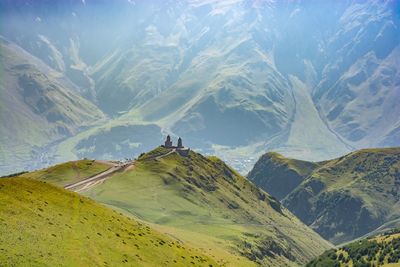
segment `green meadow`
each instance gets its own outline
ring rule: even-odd
[[[125,216],[101,205],[87,198],[43,182],[25,178],[2,178],[0,182],[0,262],[2,266],[217,266],[216,262],[205,255],[200,251],[191,247],[176,239],[162,234],[154,230],[146,224]]]

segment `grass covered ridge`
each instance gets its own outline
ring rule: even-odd
[[[314,169],[318,167],[321,163],[317,163],[287,158],[276,152],[270,152],[261,156],[249,173],[248,178],[256,184],[280,200],[281,200],[297,187],[307,176],[311,174]]]
[[[25,178],[2,178],[0,182],[0,264],[7,266],[169,266],[216,266],[215,262],[199,251],[155,231],[145,224],[124,216],[101,205],[87,198],[43,182]]]
[[[329,250],[316,259],[307,264],[307,267],[345,267],[352,266],[357,267],[400,266],[400,230],[398,229],[367,239],[365,239],[348,244],[340,248]]]

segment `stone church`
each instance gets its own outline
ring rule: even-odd
[[[164,145],[161,146],[169,149],[173,149],[178,152],[181,156],[187,156],[189,153],[190,149],[183,146],[183,142],[181,137],[178,138],[177,146],[174,146],[171,138],[170,135],[168,135],[165,140]]]

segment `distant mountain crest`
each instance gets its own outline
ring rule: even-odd
[[[139,128],[137,136],[144,131],[161,139],[161,131],[184,137],[193,147],[212,154],[225,155],[225,159],[242,172],[247,172],[262,151],[275,150],[286,156],[310,160],[323,160],[340,156],[360,148],[399,146],[400,107],[397,102],[399,98],[400,21],[398,1],[321,1],[316,4],[308,1],[162,1],[84,1],[24,1],[24,6],[18,1],[7,0],[0,3],[0,14],[3,22],[0,27],[0,34],[63,75],[68,81],[68,87],[87,99],[108,116],[108,123],[89,129],[77,137],[67,140],[61,145],[59,140],[45,149],[52,161],[85,157],[131,157],[131,151],[137,156],[162,140],[157,140],[148,146],[143,138],[126,136],[120,127]],[[117,136],[118,141],[109,139],[107,151],[102,150],[106,136]],[[14,127],[29,130],[29,125],[15,123]],[[126,144],[133,148],[127,151],[119,144]],[[33,145],[27,145],[27,150],[34,151]],[[161,129],[147,129],[149,124]],[[7,164],[14,164],[12,160],[7,160]]]

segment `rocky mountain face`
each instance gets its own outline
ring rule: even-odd
[[[342,155],[357,148],[399,145],[399,108],[395,100],[399,98],[399,18],[397,1],[325,1],[321,4],[307,1],[194,0],[186,1],[77,1],[7,1],[1,2],[2,24],[0,34],[21,47],[67,77],[74,85],[74,90],[91,101],[110,117],[107,124],[89,130],[74,138],[56,146],[55,150],[68,150],[69,157],[87,155],[101,149],[82,140],[93,139],[114,127],[141,125],[141,129],[149,124],[161,128],[152,133],[166,132],[184,137],[191,146],[220,155],[241,171],[248,168],[257,155],[266,150],[275,150],[287,156],[294,156],[308,160],[322,160]],[[139,154],[144,141],[122,137],[120,141],[128,144],[133,149],[122,153],[116,145],[112,145],[108,156],[130,156]],[[105,157],[105,153],[99,152],[94,156]]]
[[[325,238],[336,244],[343,243],[368,234],[373,231],[380,233],[379,229],[392,228],[399,225],[399,197],[398,193],[400,184],[400,148],[387,148],[385,149],[369,149],[357,151],[336,159],[317,163],[305,162],[267,154],[262,157],[249,174],[249,179],[268,192],[272,192],[282,199],[282,203],[299,218]]]

